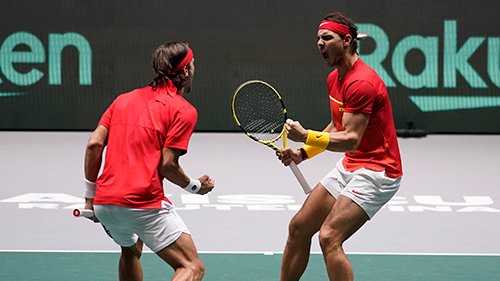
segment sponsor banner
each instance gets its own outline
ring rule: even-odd
[[[172,40],[188,40],[195,54],[197,70],[192,92],[186,96],[198,109],[200,117],[197,131],[238,131],[230,115],[230,98],[237,86],[246,80],[261,79],[272,83],[284,97],[291,116],[309,127],[319,128],[328,122],[329,115],[326,77],[329,71],[316,48],[316,28],[323,16],[334,10],[344,11],[358,23],[359,32],[369,34],[369,38],[360,42],[359,55],[380,74],[389,89],[397,129],[414,127],[433,133],[500,133],[500,31],[497,27],[500,1],[482,1],[472,4],[466,1],[376,1],[365,3],[345,2],[332,6],[330,1],[317,1],[291,4],[287,1],[255,1],[250,4],[239,1],[184,1],[172,7],[163,1],[108,3],[68,0],[55,0],[47,3],[16,1],[0,9],[0,21],[3,27],[0,33],[0,130],[89,130],[94,128],[104,110],[117,95],[147,84],[153,76],[150,64],[151,53],[159,44]]]

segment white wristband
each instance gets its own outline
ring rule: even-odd
[[[84,179],[85,181],[85,195],[84,193],[85,198],[93,198],[95,197],[96,189],[96,183],[94,182],[92,182],[86,179]]]
[[[196,179],[190,178],[190,183],[189,181],[188,185],[183,188],[184,189],[189,192],[194,194],[198,193],[198,192],[201,188],[201,184],[200,180]]]

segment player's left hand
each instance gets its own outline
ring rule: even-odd
[[[305,142],[307,139],[308,132],[298,121],[294,121],[290,119],[286,120],[285,129],[286,130],[287,136],[290,140],[298,142]]]

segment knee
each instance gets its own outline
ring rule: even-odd
[[[132,246],[134,247],[121,247],[121,257],[128,260],[133,259],[140,259],[142,254],[142,247],[140,248],[137,247],[137,245]]]
[[[193,280],[200,280],[203,278],[206,269],[204,265],[201,261],[200,259],[189,264],[188,268],[193,274]]]
[[[288,230],[289,238],[294,239],[296,239],[304,236],[303,224],[300,221],[292,219],[288,227]]]
[[[342,249],[342,247],[343,241],[335,230],[329,227],[322,227],[320,230],[319,237],[319,241],[321,248],[323,252],[328,252],[337,251],[341,249]]]
[[[197,266],[197,271],[200,276],[203,277],[205,273],[206,269],[203,263],[200,261]]]
[[[310,239],[314,234],[315,232],[314,230],[308,229],[307,225],[302,221],[297,219],[292,219],[288,227],[288,231],[289,239],[294,240]]]

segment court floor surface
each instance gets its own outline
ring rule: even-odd
[[[357,280],[500,280],[500,209],[500,181],[497,176],[500,169],[500,136],[486,135],[432,135],[422,139],[399,139],[405,173],[400,191],[381,211],[345,244],[345,249],[353,264]],[[118,249],[97,224],[70,216],[72,209],[82,206],[83,152],[90,132],[0,132],[0,226],[0,280],[10,281],[29,280],[117,280]],[[165,189],[192,233],[207,269],[205,280],[278,280],[281,256],[286,239],[288,222],[306,198],[289,169],[283,167],[269,148],[255,143],[239,133],[196,133],[192,138],[188,154],[181,158],[181,165],[190,176],[197,176],[206,173],[216,177],[216,190],[205,196],[190,195],[165,182]],[[298,166],[312,186],[332,168],[341,155],[333,153],[324,153]],[[143,257],[145,280],[167,280],[172,271],[147,250]],[[311,260],[302,280],[327,280],[316,235],[313,239]]]
[[[428,280],[452,280],[457,281],[480,280],[500,280],[500,257],[470,256],[454,256],[390,255],[373,255],[349,254],[354,269],[356,280],[370,280],[374,281],[401,280],[413,281]],[[40,281],[69,280],[76,281],[95,280],[110,281],[117,280],[117,262],[119,257],[119,253],[56,253],[52,252],[8,253],[0,253],[1,266],[0,280],[35,280]],[[201,253],[201,257],[207,269],[204,280],[209,281],[234,280],[243,281],[270,281],[279,279],[279,273],[281,254],[268,255],[244,253],[240,254],[232,253]],[[173,271],[153,253],[145,253],[142,259],[144,275],[144,280],[168,280]],[[301,280],[328,280],[321,255],[313,254],[310,259],[309,265]]]

